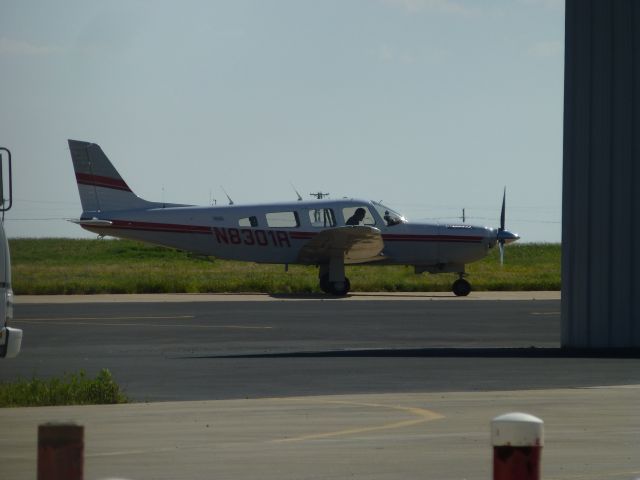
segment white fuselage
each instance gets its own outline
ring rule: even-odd
[[[496,243],[496,230],[464,224],[456,225],[402,222],[390,226],[373,202],[354,199],[346,199],[250,205],[200,207],[186,206],[101,212],[86,212],[91,218],[110,221],[110,225],[82,225],[85,229],[104,235],[140,240],[225,259],[284,264],[307,263],[298,259],[300,248],[322,231],[335,226],[345,226],[350,215],[356,208],[365,208],[368,214],[360,224],[374,227],[380,230],[384,244],[381,257],[370,263],[398,264],[422,266],[447,265],[452,264],[463,265],[483,258]]]

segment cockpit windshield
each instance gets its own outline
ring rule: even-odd
[[[373,201],[372,203],[380,215],[386,222],[387,226],[393,226],[408,222],[404,216],[381,203]]]

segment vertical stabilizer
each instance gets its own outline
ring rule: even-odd
[[[144,200],[135,195],[97,144],[82,141],[68,140],[80,196],[83,212],[99,212],[117,210],[127,210],[143,208],[151,208],[159,204]]]

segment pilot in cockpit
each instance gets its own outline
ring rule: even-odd
[[[387,210],[388,211],[385,211],[384,217],[383,217],[387,225],[388,226],[392,226],[397,225],[401,223],[401,220],[397,217],[393,215]]]
[[[364,218],[366,214],[365,209],[361,207],[360,207],[355,210],[355,211],[353,215],[346,221],[346,225],[359,225],[360,223]]]

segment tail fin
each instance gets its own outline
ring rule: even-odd
[[[144,200],[135,195],[114,167],[98,144],[73,140],[68,140],[80,196],[83,212],[98,212],[116,210],[126,210],[157,207],[161,204]]]

